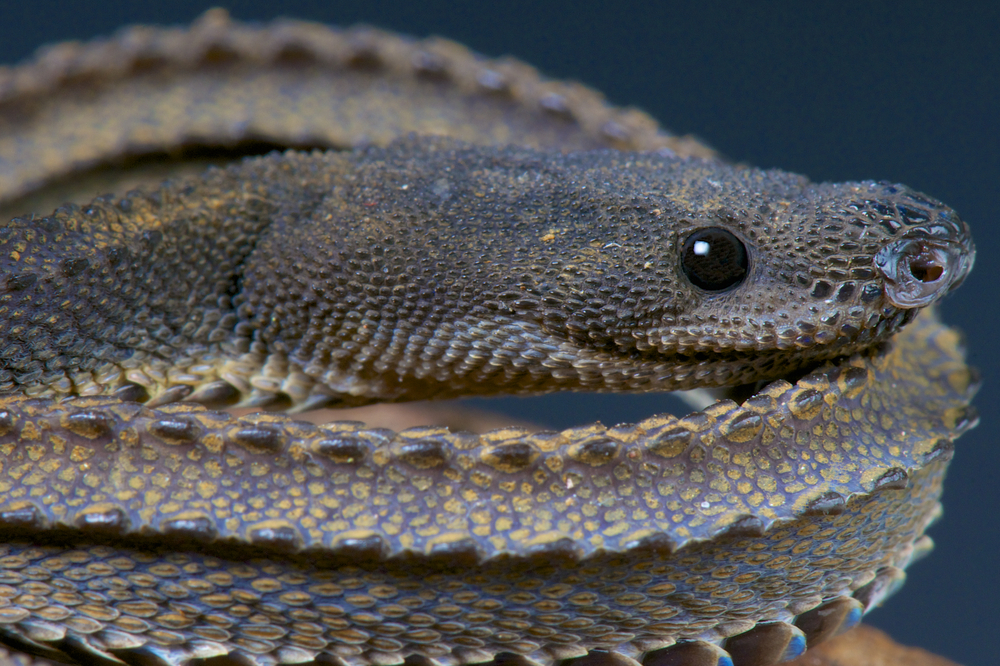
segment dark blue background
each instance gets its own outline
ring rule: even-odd
[[[691,3],[501,2],[480,3],[356,0],[347,2],[250,0],[225,3],[237,19],[262,20],[282,15],[347,25],[360,21],[416,35],[439,34],[489,55],[514,54],[554,77],[578,79],[606,93],[611,102],[642,107],[678,133],[695,133],[735,160],[805,173],[815,180],[881,179],[907,183],[949,203],[974,226],[979,252],[975,273],[944,307],[946,319],[967,331],[971,361],[982,369],[985,382],[977,402],[983,414],[983,425],[960,441],[945,497],[946,517],[931,532],[938,545],[934,555],[911,568],[909,582],[893,600],[867,618],[903,642],[924,646],[969,666],[992,663],[1000,650],[997,610],[1000,490],[996,481],[1000,460],[991,432],[1000,400],[994,332],[998,327],[997,213],[1000,178],[1000,11],[995,3],[897,3],[765,3]],[[0,62],[20,61],[45,42],[105,34],[128,22],[185,23],[211,4],[191,1],[156,2],[35,0],[5,3],[0,12]],[[599,418],[608,423],[634,420],[662,408],[662,398],[598,397],[566,401],[506,401],[505,406],[557,427]]]

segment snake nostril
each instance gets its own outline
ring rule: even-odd
[[[910,263],[909,270],[912,276],[917,280],[924,283],[932,283],[937,281],[944,275],[945,271],[944,266],[939,262],[930,257],[922,255]]]
[[[874,258],[875,267],[885,278],[884,292],[889,301],[897,307],[905,309],[925,306],[941,297],[961,281],[971,266],[974,253],[968,246],[945,239],[918,237],[914,238],[902,238],[883,247]]]

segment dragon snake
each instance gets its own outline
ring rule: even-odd
[[[873,182],[817,186],[798,176],[726,166],[696,141],[669,136],[639,112],[612,109],[587,89],[543,80],[519,62],[487,62],[450,43],[287,23],[256,30],[211,14],[189,31],[135,28],[103,43],[61,46],[1,78],[0,197],[16,208],[53,181],[113,158],[202,142],[351,149],[345,152],[262,157],[151,190],[12,221],[0,234],[5,279],[0,412],[0,518],[9,537],[0,566],[0,639],[18,649],[60,661],[152,658],[170,663],[235,653],[252,662],[398,663],[407,656],[443,663],[482,661],[500,653],[543,662],[611,649],[604,658],[655,664],[773,664],[840,630],[889,593],[910,561],[924,551],[952,441],[976,420],[968,404],[976,387],[952,331],[918,311],[962,281],[975,256],[967,228],[947,207],[903,187]],[[350,422],[315,426],[276,415],[232,417],[192,404],[309,407],[499,391],[647,390],[740,384],[781,376],[741,403],[725,400],[688,417],[655,416],[636,424],[537,434],[512,427],[477,436],[428,426],[395,433]],[[717,248],[743,247],[748,257],[712,263]],[[646,153],[570,152],[603,146]],[[394,139],[409,132],[452,137]]]

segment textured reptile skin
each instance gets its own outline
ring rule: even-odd
[[[962,280],[973,255],[965,226],[942,205],[898,186],[870,183],[816,186],[798,177],[660,155],[576,154],[476,148],[458,142],[416,140],[339,155],[269,157],[136,195],[12,222],[3,231],[3,383],[12,394],[0,403],[0,513],[8,543],[0,560],[0,640],[56,661],[151,658],[169,663],[230,654],[261,664],[320,660],[389,664],[417,654],[443,663],[480,661],[506,652],[544,663],[602,649],[649,664],[724,664],[731,654],[737,664],[773,664],[851,623],[902,580],[902,568],[930,546],[923,532],[934,515],[952,440],[976,421],[968,405],[976,386],[954,334],[928,314],[913,320],[912,295],[888,277],[915,242],[921,259],[946,246],[925,305]],[[136,29],[105,44],[58,47],[38,62],[4,74],[0,183],[6,202],[115,156],[177,146],[204,137],[330,147],[387,141],[406,132],[446,133],[471,142],[567,147],[671,148],[684,154],[711,155],[707,148],[663,134],[644,115],[610,110],[591,92],[542,81],[522,64],[481,62],[452,44],[288,24],[257,30],[228,24],[216,13],[190,32]],[[315,426],[275,416],[230,417],[189,403],[291,404],[298,407],[493,391],[535,392],[566,388],[650,390],[771,378],[795,368],[804,378],[771,383],[741,405],[726,400],[684,419],[662,416],[608,429],[595,424],[553,434],[506,429],[479,436],[428,427],[394,433],[350,423]],[[753,241],[753,300],[718,301],[685,286],[677,268],[677,241],[709,220]],[[60,134],[71,122],[92,131]]]

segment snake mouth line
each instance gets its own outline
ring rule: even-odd
[[[768,336],[751,349],[723,348],[719,347],[700,349],[687,353],[671,351],[670,345],[662,343],[662,351],[651,353],[645,356],[651,362],[665,361],[678,362],[685,365],[714,364],[735,365],[755,360],[764,355],[779,357],[786,363],[790,361],[796,365],[815,365],[825,360],[853,354],[866,347],[889,338],[916,318],[920,310],[909,308],[900,308],[890,305],[872,314],[865,322],[845,323],[836,328],[828,327],[820,329],[814,325],[789,326],[779,333],[769,332]],[[722,336],[717,344],[724,344],[727,340]]]
[[[609,350],[577,349],[567,357],[558,340],[548,339],[548,346],[558,371],[550,375],[525,372],[510,374],[466,375],[457,386],[427,377],[352,375],[348,370],[327,370],[318,375],[306,374],[307,359],[295,358],[294,354],[234,359],[217,353],[172,364],[214,369],[200,383],[159,385],[147,379],[124,381],[111,389],[117,396],[156,408],[179,402],[197,403],[210,408],[256,408],[301,413],[317,409],[358,407],[380,402],[393,403],[432,399],[451,399],[468,395],[539,395],[561,391],[643,393],[726,387],[763,386],[762,382],[798,377],[823,363],[849,356],[867,348],[874,349],[917,316],[918,310],[896,310],[889,316],[883,316],[875,326],[838,338],[837,342],[804,350],[798,346],[755,351],[729,350],[682,353],[637,352],[623,355]],[[148,363],[154,377],[166,360],[133,360],[134,369],[121,368],[121,378],[145,377]],[[283,368],[281,376],[268,375],[266,385],[256,378],[267,368]],[[409,383],[421,388],[416,395]]]

